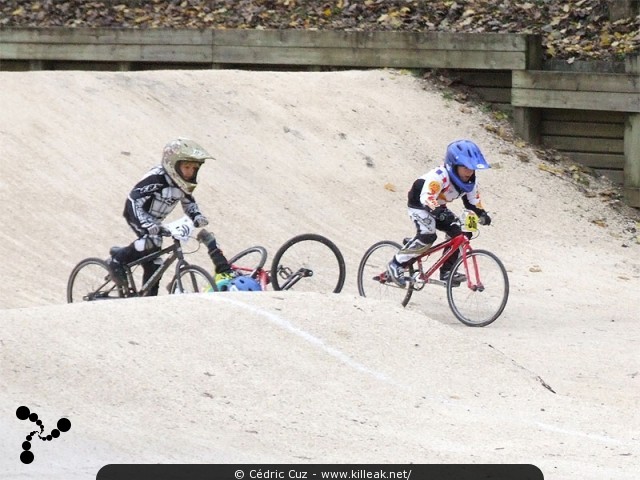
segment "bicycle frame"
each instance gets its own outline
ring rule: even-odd
[[[292,287],[303,278],[310,277],[314,274],[311,270],[303,268],[298,269],[295,273],[292,273],[290,269],[286,268],[285,270],[284,268],[275,274],[282,272],[286,274],[282,276],[287,280],[281,287],[282,290],[287,290]]]
[[[246,249],[240,252],[230,259],[230,266],[233,271],[249,276],[258,281],[263,291],[265,290],[267,285],[271,282],[270,272],[264,268],[267,258],[267,252],[265,248],[261,246],[255,246]],[[249,254],[260,254],[260,260],[252,267],[240,266],[242,265],[236,263]]]
[[[270,275],[268,271],[261,267],[254,269],[249,268],[240,266],[235,264],[231,265],[232,270],[237,272],[241,272],[250,276],[258,281],[262,289],[265,290],[267,285],[270,283]]]
[[[184,257],[181,244],[179,239],[173,238],[173,244],[156,252],[152,253],[127,265],[128,289],[128,293],[132,293],[138,296],[147,296],[154,285],[158,284],[164,274],[177,259],[176,274],[179,269],[181,264],[184,260]],[[144,285],[142,285],[140,290],[137,290],[133,276],[132,268],[148,262],[150,262],[161,256],[170,253],[172,254],[166,258],[160,268],[156,270]]]
[[[419,280],[425,283],[435,283],[443,285],[447,282],[431,278],[436,271],[440,269],[445,262],[458,250],[462,257],[464,266],[467,273],[467,286],[473,290],[482,289],[476,259],[473,257],[473,270],[475,281],[473,284],[469,272],[468,253],[473,250],[470,244],[470,240],[463,232],[454,237],[433,246],[417,258],[416,262],[418,271],[414,276],[413,281]],[[425,271],[423,264],[423,259],[425,260],[434,253],[445,250],[449,248],[446,252]]]

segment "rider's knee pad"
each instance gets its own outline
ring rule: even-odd
[[[402,253],[407,253],[420,254],[427,250],[433,243],[437,237],[436,234],[429,234],[423,233],[417,235],[402,248]]]
[[[148,235],[137,239],[133,243],[136,250],[139,252],[151,253],[155,250],[159,250],[161,246],[162,242],[162,238],[159,236],[152,236]]]
[[[420,233],[415,237],[415,241],[416,239],[424,245],[431,245],[436,240],[437,236],[435,233]]]

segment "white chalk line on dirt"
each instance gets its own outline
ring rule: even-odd
[[[371,369],[354,360],[347,355],[336,349],[328,345],[320,339],[305,331],[295,326],[285,319],[278,315],[246,303],[233,299],[228,296],[224,295],[211,295],[206,297],[214,300],[232,304],[240,308],[251,311],[253,313],[267,319],[272,323],[287,330],[296,335],[327,353],[346,365],[356,370],[371,376],[380,381],[393,385],[394,387],[407,388],[407,387],[396,383],[384,374]]]
[[[409,386],[398,382],[392,379],[387,375],[367,367],[335,348],[328,345],[317,337],[297,327],[283,317],[266,310],[229,297],[235,293],[227,294],[222,293],[202,296],[210,301],[219,301],[231,304],[265,318],[274,324],[294,334],[313,345],[317,347],[346,365],[375,379],[406,391],[412,390]],[[593,434],[559,427],[555,425],[543,423],[538,421],[521,418],[521,422],[530,424],[542,429],[571,436],[585,438],[599,442],[618,444],[625,444],[630,443],[603,435]],[[467,411],[473,410],[482,416],[482,411],[473,405],[456,403],[445,397],[429,396],[433,399]],[[506,416],[505,420],[513,420],[511,416]]]

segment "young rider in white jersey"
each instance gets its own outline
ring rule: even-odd
[[[475,171],[490,168],[478,146],[474,142],[467,140],[457,140],[448,145],[443,165],[437,167],[416,179],[408,193],[408,213],[416,228],[416,235],[394,255],[388,266],[388,273],[396,284],[402,287],[406,286],[405,268],[434,243],[437,237],[436,230],[444,231],[450,238],[462,232],[459,218],[447,207],[447,203],[461,197],[465,208],[474,211],[478,216],[481,224],[490,225],[491,219],[481,203]],[[457,251],[443,265],[440,270],[440,280],[448,281],[453,266],[458,257]],[[456,273],[454,282],[459,283],[466,280],[465,275]]]

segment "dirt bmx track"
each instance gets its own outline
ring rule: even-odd
[[[504,141],[484,128],[491,120],[477,108],[459,105],[410,75],[393,71],[290,73],[226,71],[174,71],[133,73],[42,72],[0,74],[0,189],[3,199],[0,274],[0,470],[2,479],[92,479],[106,463],[535,463],[551,479],[636,479],[640,468],[640,355],[640,247],[624,238],[624,218],[564,180],[540,169],[534,150]],[[159,160],[163,143],[181,134],[198,140],[217,158],[202,169],[196,197],[227,254],[258,243],[272,254],[288,237],[305,232],[323,233],[340,247],[347,263],[347,283],[341,295],[274,292],[161,297],[94,304],[65,304],[66,280],[73,266],[85,256],[106,256],[109,247],[132,239],[120,213],[132,183]],[[509,270],[512,294],[503,316],[490,327],[475,330],[458,323],[449,312],[444,290],[435,286],[415,295],[409,308],[358,298],[354,275],[366,247],[381,239],[399,240],[413,231],[404,209],[405,193],[413,178],[439,161],[449,141],[472,137],[495,167],[480,176],[485,203],[495,220],[474,243],[499,255]],[[37,412],[48,431],[61,416],[71,419],[72,429],[53,442],[33,442],[34,463],[20,463],[21,444],[31,429],[14,414],[22,404]],[[210,261],[199,251],[189,259],[206,267]]]

